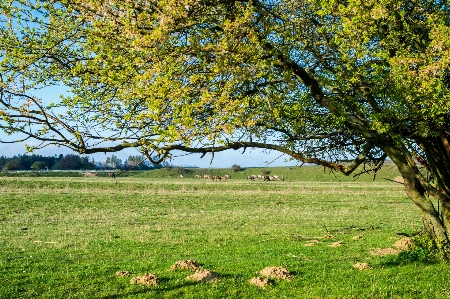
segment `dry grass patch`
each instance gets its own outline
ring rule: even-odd
[[[344,241],[337,241],[339,242],[335,242],[331,244],[328,245],[331,247],[339,247],[343,245],[344,243]]]
[[[353,268],[355,268],[361,271],[368,270],[368,269],[372,269],[373,268],[366,263],[362,263],[358,262],[353,265]]]
[[[309,241],[302,246],[304,246],[308,247],[315,246],[319,243],[321,242],[317,240],[312,240],[310,241]]]
[[[377,248],[373,249],[368,253],[374,256],[381,256],[392,255],[396,255],[398,254],[403,250],[391,248]]]
[[[123,271],[117,271],[115,274],[116,277],[124,277],[129,276],[132,274],[128,271],[121,270]]]

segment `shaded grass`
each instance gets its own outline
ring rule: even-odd
[[[398,237],[395,232],[413,232],[421,227],[419,213],[405,196],[401,185],[385,182],[251,182],[236,179],[223,184],[209,181],[146,178],[124,178],[117,181],[104,178],[53,178],[49,180],[38,178],[2,178],[0,182],[0,280],[0,298],[325,298],[445,298],[450,292],[448,264],[442,263],[416,263],[404,265],[391,264],[389,258],[368,255],[370,249],[390,247]],[[184,279],[190,271],[167,271],[173,263],[182,259],[194,259],[221,275],[221,281],[215,284],[189,282]],[[276,281],[274,285],[262,291],[246,282],[266,266],[283,266],[295,274],[292,282]],[[160,284],[154,288],[129,284],[130,277],[116,278],[114,274],[121,269],[140,276],[148,271],[160,276]],[[362,272],[352,268],[354,262],[368,262],[374,269]],[[303,246],[310,239],[316,239],[320,242],[314,247]],[[333,248],[328,246],[335,241],[344,241],[344,246]],[[325,234],[332,234],[335,239],[324,239]],[[352,240],[355,235],[363,236],[360,240]]]

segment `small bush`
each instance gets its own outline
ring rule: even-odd
[[[235,164],[231,166],[232,171],[234,172],[238,172],[242,170],[242,169],[239,165]]]
[[[397,262],[401,264],[406,264],[424,260],[425,258],[429,256],[429,252],[425,249],[420,247],[415,247],[410,250],[400,252],[397,257]]]
[[[270,171],[268,170],[263,170],[265,169],[261,170],[261,174],[265,176],[265,175],[269,175],[270,173]]]
[[[430,259],[437,260],[443,260],[449,258],[448,249],[447,247],[442,241],[436,240],[427,232],[424,229],[421,233],[414,237],[414,243],[413,250],[422,249],[426,253],[426,257]]]

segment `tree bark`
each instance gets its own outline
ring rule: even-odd
[[[450,258],[450,242],[449,238],[450,234],[450,205],[441,199],[438,199],[442,208],[442,218],[428,195],[425,188],[417,176],[419,172],[416,164],[411,156],[405,156],[406,150],[399,149],[392,145],[390,145],[383,148],[388,155],[396,165],[404,180],[404,184],[407,195],[417,207],[421,210],[423,218],[424,228],[433,239],[436,245],[437,245],[443,249],[447,258]]]

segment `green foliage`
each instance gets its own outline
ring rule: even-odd
[[[2,170],[4,171],[17,170],[21,169],[21,167],[20,163],[18,159],[14,159],[10,160],[4,165]]]
[[[434,238],[427,232],[424,229],[420,234],[414,237],[414,245],[413,250],[420,250],[424,252],[427,258],[434,260],[445,260],[449,258],[448,251],[448,246],[447,248],[443,240],[437,240]]]
[[[232,171],[234,172],[238,172],[242,170],[242,169],[239,165],[235,164],[234,163],[231,167]]]
[[[39,170],[47,168],[47,166],[45,162],[41,161],[37,161],[33,163],[30,168],[35,170]]]
[[[268,175],[272,172],[271,171],[266,169],[262,169],[260,173],[262,174],[260,175]]]
[[[423,261],[425,258],[429,257],[430,252],[427,250],[421,247],[414,247],[413,249],[404,251],[401,251],[396,258],[396,261],[401,264],[407,264],[415,262]]]
[[[214,152],[214,147],[237,148],[258,147],[282,151],[301,161],[326,165],[335,169],[339,160],[360,161],[383,160],[387,140],[401,152],[408,141],[423,146],[421,139],[442,134],[450,105],[448,89],[449,42],[448,10],[433,2],[424,5],[418,0],[406,3],[396,0],[340,3],[336,1],[279,1],[275,3],[251,2],[216,3],[191,1],[134,2],[130,0],[106,2],[92,0],[55,2],[43,0],[31,3],[12,1],[2,6],[2,33],[0,41],[2,81],[2,92],[7,99],[19,99],[2,103],[3,129],[8,132],[30,132],[30,136],[52,143],[63,144],[81,153],[117,150],[128,147],[135,147],[148,154],[164,157],[174,148]],[[40,105],[41,100],[23,96],[38,88],[61,84],[68,86],[70,92],[58,103]],[[103,147],[91,140],[118,141],[118,148]],[[347,164],[341,171],[351,171],[353,166]],[[52,109],[65,110],[56,117]],[[33,116],[33,128],[25,121]],[[419,151],[425,147],[405,146]],[[27,18],[38,13],[41,17]],[[14,111],[23,113],[18,118]]]
[[[65,170],[63,169],[74,170],[79,169],[81,168],[83,164],[80,158],[80,156],[73,154],[69,154],[64,156],[59,160],[59,162],[55,164],[52,168],[52,169],[59,170]]]

